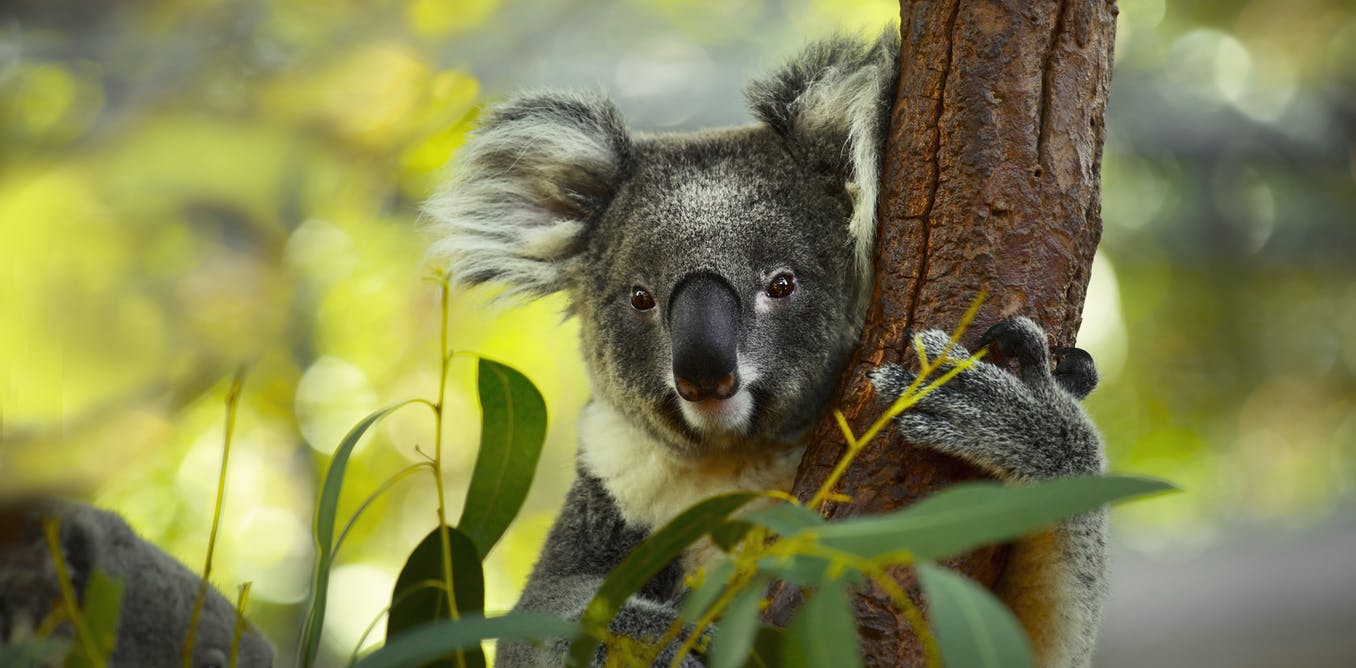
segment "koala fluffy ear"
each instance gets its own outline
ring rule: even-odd
[[[842,174],[855,201],[849,229],[855,241],[858,264],[866,274],[870,271],[882,150],[896,86],[900,39],[897,28],[889,28],[874,44],[841,37],[812,44],[778,70],[749,84],[745,93],[756,116],[778,133],[804,148],[811,158]]]
[[[431,260],[448,268],[454,285],[475,285],[494,280],[508,285],[509,293],[542,296],[562,289],[567,271],[582,247],[588,226],[611,203],[631,155],[631,140],[615,107],[603,98],[561,93],[543,93],[519,98],[496,109],[461,150],[451,166],[450,179],[425,206],[435,239],[430,251]]]

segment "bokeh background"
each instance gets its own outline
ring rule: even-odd
[[[290,665],[313,556],[309,527],[318,478],[342,434],[367,412],[396,400],[436,394],[438,303],[417,227],[419,205],[485,106],[522,87],[581,87],[608,91],[636,128],[664,131],[748,122],[739,89],[748,77],[832,30],[873,36],[898,13],[893,1],[792,0],[579,2],[510,0],[188,0],[0,0],[0,492],[53,488],[119,510],[147,537],[195,567],[202,562],[220,456],[225,388],[235,367],[248,366],[213,580],[223,591],[252,580],[251,612]],[[1115,511],[1116,575],[1099,665],[1354,665],[1356,655],[1356,319],[1356,9],[1343,0],[1203,2],[1122,1],[1104,166],[1104,234],[1079,342],[1098,358],[1105,382],[1090,400],[1118,471],[1164,476],[1187,491]],[[549,441],[525,513],[488,559],[488,607],[510,608],[572,475],[575,415],[587,394],[572,321],[562,321],[560,300],[491,311],[485,293],[454,296],[451,319],[453,345],[513,363],[542,386],[551,414]],[[400,483],[358,522],[335,571],[324,649],[330,663],[342,663],[386,604],[402,558],[435,523],[432,481],[421,475]],[[411,410],[385,422],[357,452],[344,496],[348,510],[432,446],[428,413]],[[444,476],[456,516],[479,434],[470,361],[453,366]]]

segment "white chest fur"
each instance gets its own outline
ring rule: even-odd
[[[804,449],[796,447],[759,457],[712,457],[693,459],[679,457],[635,427],[605,403],[595,400],[582,413],[580,423],[580,456],[585,468],[600,479],[619,506],[626,523],[652,528],[661,526],[695,503],[708,497],[733,491],[789,490]]]

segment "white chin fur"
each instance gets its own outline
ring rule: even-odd
[[[724,400],[710,400],[699,402],[692,402],[680,399],[679,406],[685,420],[692,428],[704,434],[723,433],[745,433],[750,425],[753,409],[753,398],[751,393],[746,387],[741,389],[733,396]]]

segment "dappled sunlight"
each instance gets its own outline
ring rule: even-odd
[[[1121,299],[1115,268],[1103,253],[1098,253],[1094,258],[1087,290],[1082,322],[1078,334],[1077,345],[1085,349],[1094,357],[1101,383],[1116,383],[1126,361],[1127,351],[1126,328],[1121,309]]]
[[[541,3],[517,1],[284,2],[100,3],[83,16],[22,2],[0,45],[0,492],[54,491],[118,510],[143,535],[195,569],[202,565],[221,459],[226,378],[246,370],[212,581],[230,596],[242,581],[253,581],[250,612],[277,640],[281,665],[290,665],[316,551],[311,532],[319,481],[345,434],[371,411],[412,398],[437,398],[440,307],[419,209],[488,105],[524,85],[606,91],[634,125],[653,132],[749,121],[736,88],[745,75],[832,31],[873,36],[899,15],[895,1]],[[1206,549],[1240,527],[1309,526],[1329,521],[1356,503],[1356,139],[1350,126],[1356,68],[1356,15],[1338,0],[1205,3],[1122,1],[1103,172],[1104,239],[1093,266],[1078,344],[1092,351],[1104,380],[1086,404],[1105,434],[1113,471],[1165,477],[1188,492],[1116,509],[1117,540],[1135,551],[1181,555]],[[475,356],[512,364],[540,387],[548,410],[546,445],[523,511],[485,561],[486,609],[501,612],[513,604],[574,473],[575,417],[589,398],[576,323],[559,295],[528,304],[497,302],[498,286],[451,294],[442,463],[450,522],[458,518],[481,440]],[[323,657],[338,663],[387,603],[403,559],[437,522],[433,476],[421,469],[374,500],[346,537],[333,575]],[[354,452],[339,505],[340,528],[383,482],[434,453],[434,418],[427,406],[410,404],[369,432]],[[380,621],[366,645],[384,637]]]

